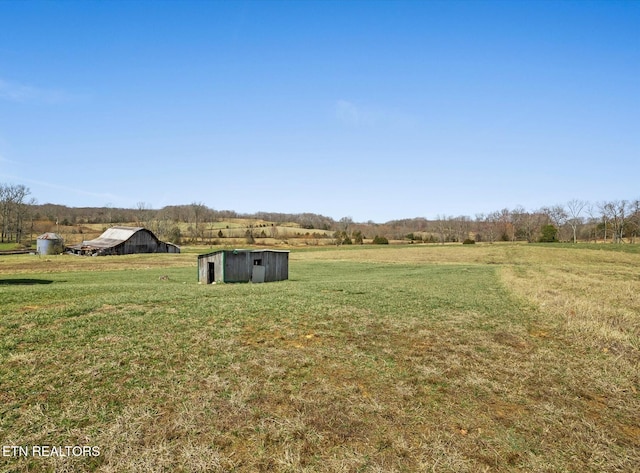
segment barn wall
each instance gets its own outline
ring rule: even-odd
[[[123,248],[124,254],[145,253],[153,253],[158,252],[159,246],[159,242],[149,231],[141,230],[135,233],[128,240],[124,242]]]
[[[125,253],[124,247],[124,243],[111,247],[105,248],[98,250],[96,254],[101,255],[124,255]]]
[[[165,245],[166,249],[165,251],[168,253],[180,253],[180,247],[172,243],[167,243],[162,243]]]

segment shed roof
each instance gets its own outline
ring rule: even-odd
[[[207,253],[198,255],[198,259],[199,258],[207,257],[215,254],[227,252],[236,253],[262,253],[266,252],[279,253],[290,253],[290,251],[288,250],[261,249],[254,250],[242,249],[235,249],[231,250],[227,249],[219,249],[221,250],[216,250],[212,252]]]

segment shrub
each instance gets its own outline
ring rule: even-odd
[[[372,243],[375,244],[389,244],[389,242],[387,238],[385,237],[376,235],[373,239]]]
[[[461,243],[464,244],[475,244],[476,242],[476,241],[468,238],[466,239]]]
[[[549,224],[542,227],[541,232],[542,234],[538,242],[556,242],[559,240],[557,239],[558,229],[553,225]]]

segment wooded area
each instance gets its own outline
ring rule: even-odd
[[[354,244],[365,243],[375,239],[375,243],[383,243],[389,240],[422,243],[522,241],[532,242],[579,241],[621,243],[635,243],[640,233],[640,200],[618,200],[593,203],[577,200],[529,211],[521,206],[512,209],[506,208],[486,214],[477,214],[473,217],[438,215],[436,219],[416,218],[389,221],[385,223],[355,222],[349,216],[336,220],[329,217],[312,213],[293,214],[269,212],[241,214],[231,210],[216,210],[196,202],[185,205],[173,205],[154,210],[146,203],[140,202],[135,209],[100,207],[77,208],[54,204],[37,204],[29,189],[23,185],[0,184],[0,211],[1,243],[13,242],[28,245],[41,233],[55,231],[60,227],[76,227],[81,234],[83,224],[101,224],[106,228],[113,225],[133,224],[149,229],[161,239],[179,244],[212,244],[225,238],[238,236],[238,227],[233,232],[221,222],[243,219],[242,233],[250,243],[261,238],[311,238],[334,244]],[[296,232],[285,237],[278,230],[282,225],[297,228]]]
[[[0,225],[1,231],[0,242],[22,242],[24,238],[24,233],[36,200],[28,199],[31,191],[23,185],[10,185],[0,184]]]

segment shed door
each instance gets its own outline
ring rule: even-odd
[[[208,284],[212,284],[215,280],[215,265],[212,261],[208,263],[207,283]]]
[[[251,282],[254,283],[261,283],[265,282],[265,267],[260,265],[253,265],[252,268],[252,273]]]

